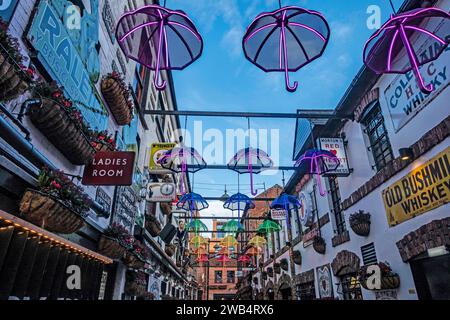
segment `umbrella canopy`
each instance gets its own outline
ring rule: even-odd
[[[181,173],[180,180],[180,192],[184,195],[184,182],[186,172],[196,172],[206,167],[206,162],[202,157],[194,148],[181,146],[173,148],[165,152],[164,155],[159,158],[157,162],[164,168],[172,171],[177,173]]]
[[[201,56],[203,48],[203,41],[201,36],[193,23],[183,11],[175,11],[156,5],[148,5],[126,13],[119,20],[116,29],[116,36],[120,47],[127,57],[155,71],[154,84],[158,90],[164,90],[166,86],[166,80],[161,82],[160,75],[160,70],[179,70],[183,69],[195,61]],[[151,50],[153,46],[156,50]]]
[[[251,261],[251,257],[249,255],[245,254],[241,255],[237,260],[238,262],[249,263]]]
[[[263,13],[257,16],[249,26],[243,38],[243,46],[245,55],[247,59],[265,72],[285,72],[285,77],[286,89],[291,92],[297,91],[298,83],[296,82],[291,86],[289,79],[289,72],[294,72],[318,58],[322,55],[328,43],[330,35],[330,30],[327,22],[323,16],[318,12],[305,9],[293,6],[287,6],[272,12]]]
[[[266,152],[262,150],[255,148],[250,147],[239,150],[234,156],[227,164],[228,168],[239,173],[239,174],[246,173],[250,173],[250,177],[251,195],[257,195],[257,190],[254,190],[253,185],[253,173],[257,174],[266,169],[273,167],[273,162]]]
[[[198,219],[194,219],[188,224],[187,229],[188,231],[196,233],[209,230],[208,229],[207,226],[200,220]]]
[[[248,196],[238,192],[238,193],[234,194],[227,199],[224,203],[223,207],[230,210],[234,211],[238,211],[238,219],[240,219],[240,210],[244,211],[255,208],[255,204],[254,203]]]
[[[229,255],[224,254],[219,256],[215,259],[219,262],[222,262],[224,264],[227,262],[231,262],[232,260],[233,259],[228,256]]]
[[[248,244],[249,246],[260,247],[258,248],[262,247],[267,244],[267,242],[265,238],[260,236],[255,236],[249,240]]]
[[[220,241],[220,245],[226,248],[233,247],[237,245],[237,241],[235,237],[230,235],[229,235],[225,237]]]
[[[286,212],[286,223],[288,227],[290,226],[289,217],[289,209],[292,208],[297,208],[301,207],[301,204],[299,200],[295,197],[291,195],[289,195],[284,192],[283,192],[274,200],[273,201],[270,206],[271,209],[284,209]]]
[[[261,254],[262,252],[261,248],[255,246],[251,246],[247,249],[246,253],[247,255],[252,256],[257,256]]]
[[[282,229],[280,225],[275,221],[269,219],[265,219],[263,223],[262,223],[258,226],[257,231],[259,233],[266,234],[279,231]]]
[[[206,254],[201,254],[201,255],[197,257],[196,261],[199,263],[201,263],[208,262],[209,260],[208,255]]]
[[[406,73],[412,70],[416,78],[417,83],[421,91],[427,94],[435,90],[432,83],[426,85],[419,69],[421,65],[425,64],[437,59],[444,51],[449,43],[448,33],[450,35],[450,14],[437,8],[421,8],[406,12],[393,16],[377,31],[368,40],[364,48],[364,62],[367,66],[378,74],[387,73]],[[424,26],[425,23],[433,28]],[[428,50],[432,46],[435,50]],[[430,43],[424,46],[425,41]]]
[[[330,171],[336,170],[340,166],[340,161],[335,154],[327,150],[315,149],[308,150],[296,161],[295,166],[300,167],[301,165],[305,165],[308,171],[312,174],[316,174],[316,180],[319,187],[320,195],[323,196],[325,195],[325,190],[323,190],[322,184],[319,176]]]
[[[182,209],[190,212],[191,214],[191,220],[193,211],[198,210],[202,210],[208,208],[209,204],[207,202],[201,195],[192,192],[190,193],[184,194],[179,200],[176,205],[178,209]]]
[[[244,231],[244,228],[241,223],[237,220],[233,219],[234,220],[230,220],[223,225],[221,230],[226,233],[235,233]]]
[[[189,243],[195,247],[197,247],[197,248],[208,243],[208,240],[205,238],[199,235],[196,235],[190,239]]]

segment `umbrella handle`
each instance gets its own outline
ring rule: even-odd
[[[254,189],[253,178],[252,165],[249,163],[248,167],[250,175],[250,186],[251,190],[250,190],[252,195],[255,196],[258,194],[258,190],[256,189]]]
[[[164,23],[165,22],[161,21],[160,26],[160,30],[159,41],[158,46],[157,61],[155,72],[154,81],[153,80],[154,85],[157,90],[161,91],[165,89],[167,84],[165,80],[162,80],[161,84],[160,82],[160,68],[162,45],[162,39],[164,31]],[[166,50],[167,52],[167,47]]]
[[[314,160],[314,164],[316,171],[316,182],[319,188],[319,192],[322,197],[325,196],[325,190],[324,192],[323,187],[320,178],[320,169],[318,164],[318,160],[316,157]]]
[[[413,67],[413,71],[419,88],[424,94],[430,94],[433,90],[434,92],[434,85],[431,83],[427,85],[425,85],[424,80],[420,72],[419,68],[419,64],[417,60],[417,58],[413,49],[407,37],[404,26],[401,22],[400,25],[400,33],[402,41],[405,47],[408,54],[409,60]]]
[[[281,29],[281,35],[283,48],[284,60],[285,81],[287,91],[291,92],[291,93],[296,91],[298,87],[298,82],[294,81],[293,85],[291,87],[290,83],[288,66],[287,47],[286,43],[285,24],[285,18],[286,12],[285,10],[283,17]],[[280,65],[281,63],[281,51],[280,53]]]

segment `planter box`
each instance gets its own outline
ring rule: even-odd
[[[4,56],[3,53],[0,53],[0,100],[6,101],[14,99],[21,95],[28,89],[29,85],[19,76],[18,72],[21,72],[13,65],[8,61],[7,57]]]
[[[116,79],[111,78],[107,78],[102,81],[101,86],[101,91],[109,108],[115,119],[118,125],[128,125],[131,121],[133,117],[132,113],[128,105],[128,102],[124,93],[123,89],[120,84]]]
[[[123,258],[124,255],[126,251],[126,248],[121,245],[118,240],[109,237],[104,235],[102,235],[98,244],[98,248],[97,250],[99,253],[109,257],[109,258],[117,260]]]
[[[84,226],[84,219],[77,213],[72,210],[59,200],[47,194],[34,190],[28,189],[23,196],[20,205],[21,217],[30,222],[49,231],[64,234],[70,234],[76,232]]]
[[[29,110],[29,115],[32,122],[55,147],[74,165],[85,165],[92,159],[95,154],[95,149],[91,146],[91,142],[84,134],[78,124],[73,121],[65,110],[57,102],[43,97],[41,106],[31,106]]]
[[[361,222],[359,223],[354,223],[350,224],[351,227],[354,233],[360,236],[368,236],[370,232],[370,222]]]

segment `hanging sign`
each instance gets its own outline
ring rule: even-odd
[[[307,227],[311,226],[314,221],[314,217],[312,207],[312,203],[310,194],[304,192],[300,192],[298,196],[298,198],[302,206],[298,209],[299,213],[299,217],[300,221],[303,226]]]
[[[176,187],[174,183],[149,183],[147,187],[147,195],[146,200],[149,202],[171,202],[175,200],[176,196]]]
[[[450,202],[450,146],[448,148],[420,166],[416,168],[408,174],[382,191],[382,195],[388,222],[390,227],[394,226]]]
[[[171,171],[162,167],[157,161],[169,150],[173,149],[176,145],[176,143],[153,143],[151,146],[149,165],[149,173],[154,174],[168,173]]]
[[[303,243],[303,247],[305,248],[313,243],[314,238],[319,235],[319,232],[317,228],[313,228],[308,232],[303,235],[302,239]]]
[[[106,151],[104,152],[97,152],[93,159],[89,164],[85,166],[83,177],[82,184],[87,185],[126,185],[128,186],[132,184],[133,180],[135,153],[133,152],[116,152]]]
[[[137,210],[136,205],[137,198],[132,188],[127,186],[120,186],[117,190],[115,211],[111,222],[115,222],[122,226],[130,233],[132,233],[135,222]]]
[[[426,84],[431,83],[435,86],[433,93],[427,94],[422,93],[418,87],[412,71],[396,76],[392,82],[385,91],[385,97],[395,131],[397,132],[404,126],[440,94],[450,83],[450,47],[447,47],[438,59],[421,67],[420,70]],[[441,48],[436,45],[436,41],[431,37],[424,35],[427,40],[423,42],[419,51],[424,53],[417,58],[420,60],[427,59],[427,53],[433,53]],[[440,28],[445,27],[446,23],[441,23],[434,34],[442,34],[443,31],[439,31]],[[447,35],[447,42],[450,37],[450,35]]]
[[[335,170],[329,171],[324,174],[324,176],[334,175],[337,176],[349,176],[350,172],[348,165],[344,141],[342,138],[318,138],[318,144],[320,149],[328,151],[335,155],[339,160],[340,164]],[[328,158],[324,158],[324,163],[329,167],[334,167],[335,163],[330,161]]]
[[[12,16],[19,1],[20,0],[4,0],[0,1],[0,18],[5,22],[9,22]]]
[[[282,209],[271,209],[271,218],[274,220],[286,220],[286,210]]]

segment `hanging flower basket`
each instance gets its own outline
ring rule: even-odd
[[[145,295],[147,291],[147,281],[146,276],[143,272],[140,272],[136,273],[127,273],[125,286],[124,291],[126,295],[140,297]]]
[[[29,87],[34,78],[34,69],[23,66],[23,62],[27,59],[21,55],[17,39],[9,35],[7,31],[8,26],[0,19],[0,96],[0,100],[4,101],[8,101],[16,98],[23,94]]]
[[[165,246],[165,250],[164,248],[166,254],[170,257],[171,257],[175,254],[176,246],[173,244],[169,244]]]
[[[281,268],[280,263],[274,263],[273,269],[274,267],[274,271],[276,274],[280,274],[281,272]]]
[[[269,267],[267,269],[267,273],[269,277],[273,277],[274,273],[274,272],[273,268]]]
[[[254,276],[256,277],[253,277],[253,283],[257,285],[259,281],[258,277]]]
[[[91,144],[94,149],[98,152],[107,151],[115,151],[116,149],[116,145],[115,141],[112,136],[108,131],[105,130],[100,132],[96,132],[96,133],[95,137],[93,134]]]
[[[116,72],[114,72],[103,77],[101,84],[101,91],[109,108],[115,119],[118,125],[128,125],[133,118],[133,106],[132,102],[130,98],[130,94],[129,90],[124,81],[122,76]]]
[[[74,165],[83,165],[89,162],[95,154],[96,150],[91,146],[91,142],[89,138],[83,131],[81,126],[73,120],[69,114],[61,104],[55,100],[47,98],[41,98],[41,105],[32,105],[29,110],[30,120],[57,149]]]
[[[171,203],[167,202],[160,202],[160,206],[161,210],[164,215],[170,215],[172,211],[172,207]]]
[[[296,265],[301,265],[302,263],[302,259],[301,252],[299,250],[295,250],[294,252],[293,250],[293,260]]]
[[[370,213],[367,213],[361,210],[359,210],[359,211],[351,215],[350,215],[349,219],[350,225],[354,233],[361,236],[368,236],[370,232],[370,223],[371,225],[370,217]]]
[[[51,232],[66,234],[71,234],[81,229],[84,225],[84,220],[80,214],[76,212],[65,203],[54,196],[37,190],[27,189],[21,200],[19,209],[21,213],[21,217],[30,222]]]
[[[316,236],[313,241],[313,247],[316,252],[320,254],[325,254],[326,249],[326,245],[325,241],[322,237],[318,236]]]
[[[145,262],[144,262],[137,257],[133,252],[127,251],[126,251],[124,256],[123,259],[123,263],[129,268],[138,270],[144,268],[145,264]]]
[[[124,255],[127,250],[125,247],[120,244],[118,240],[104,235],[102,235],[99,241],[97,250],[99,253],[108,257],[115,260],[123,258]]]
[[[145,220],[145,227],[152,237],[154,237],[158,236],[162,229],[160,222],[159,222],[155,216],[151,215],[146,215]]]
[[[261,273],[262,277],[263,280],[267,280],[268,275],[266,271],[264,271]]]
[[[288,269],[288,260],[284,258],[280,260],[280,266],[282,270],[287,271]]]
[[[398,274],[392,271],[391,267],[390,267],[389,263],[385,262],[380,262],[377,264],[380,269],[381,275],[381,279],[380,290],[397,289],[400,285],[400,278]],[[367,272],[368,266],[364,266],[359,269],[358,275],[358,279],[362,287],[368,290],[377,290],[377,288],[368,288],[367,282],[370,276]]]

